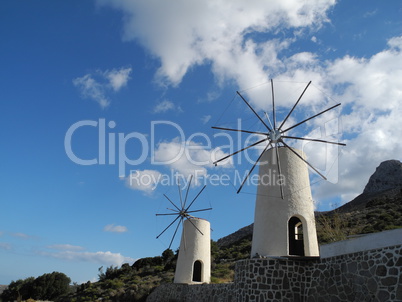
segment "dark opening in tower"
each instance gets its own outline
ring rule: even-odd
[[[288,223],[289,248],[289,255],[305,256],[304,251],[303,229],[303,225],[300,219],[296,217],[291,217]]]
[[[192,281],[197,282],[201,282],[202,280],[202,265],[201,261],[197,260],[194,262],[193,269],[193,276]]]

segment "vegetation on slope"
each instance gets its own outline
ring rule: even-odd
[[[36,278],[32,277],[22,280],[12,281],[8,287],[2,293],[0,297],[1,301],[20,301],[28,299],[45,300],[53,300],[60,296],[66,294],[71,290],[69,285],[71,281],[65,274],[58,272],[54,272],[49,274],[45,274]]]
[[[75,292],[59,298],[57,301],[63,302],[72,301],[76,302],[91,301],[117,301],[121,302],[128,301],[145,301],[147,297],[154,288],[162,284],[173,282],[177,258],[178,254],[167,248],[160,256],[144,258],[138,260],[131,266],[128,264],[123,264],[120,268],[109,266],[104,273],[103,267],[99,269],[99,281],[94,283],[88,282],[79,286]],[[216,283],[229,282],[233,281],[234,271],[234,265],[236,260],[249,258],[250,254],[251,236],[247,236],[234,244],[224,248],[219,248],[216,242],[211,241],[211,251],[212,261],[211,282]]]
[[[328,243],[346,239],[349,236],[382,231],[402,227],[402,193],[399,189],[370,195],[362,195],[350,204],[328,212],[316,214],[317,235],[320,244]],[[91,299],[102,297],[104,301],[144,301],[153,288],[163,283],[169,283],[173,280],[177,254],[173,255],[173,251],[167,250],[161,257],[145,258],[138,261],[134,264],[136,270],[130,270],[128,265],[124,265],[119,269],[108,268],[105,276],[101,276],[99,282],[91,284],[92,290],[85,289],[75,295],[75,301],[87,301]],[[212,258],[211,277],[211,283],[233,282],[235,262],[241,259],[246,259],[250,258],[252,234],[252,228],[248,227],[246,232],[244,231],[230,235],[230,240],[219,240],[220,242],[211,241],[211,254]],[[120,284],[120,289],[115,287],[112,292],[108,289],[107,284]],[[98,295],[92,295],[88,293],[94,293],[96,287]],[[132,286],[134,279],[136,286]],[[165,253],[169,253],[168,258]]]
[[[168,249],[163,252],[161,256],[144,258],[137,261],[132,265],[124,264],[120,267],[109,267],[105,270],[101,267],[99,271],[99,281],[94,283],[88,282],[72,288],[73,292],[60,294],[56,299],[56,293],[50,296],[29,294],[24,284],[36,283],[34,278],[12,282],[2,296],[3,301],[12,301],[20,299],[34,298],[47,299],[51,297],[60,302],[74,301],[78,302],[83,301],[145,301],[150,292],[159,285],[172,282],[178,254]],[[402,190],[398,188],[375,194],[362,194],[351,202],[335,210],[323,213],[316,213],[317,236],[320,244],[342,240],[354,235],[377,232],[402,227]],[[230,240],[221,239],[217,242],[211,241],[211,254],[212,258],[211,277],[212,284],[233,281],[235,261],[242,259],[246,259],[250,257],[252,235],[252,227],[246,227],[240,232],[229,235]]]
[[[316,213],[316,223],[318,242],[322,244],[343,240],[350,236],[379,232],[398,228],[402,228],[402,191],[399,187],[395,189],[388,190],[379,194],[362,194],[349,203],[339,208],[329,212],[321,213]]]
[[[234,274],[234,270],[235,262],[241,259],[245,259],[250,258],[251,246],[251,242],[252,236],[250,234],[245,237],[241,238],[233,243],[227,246],[223,247],[219,247],[218,243],[211,240],[211,283],[220,283],[229,282],[233,281]]]
[[[168,249],[163,252],[161,256],[143,258],[136,261],[133,265],[123,264],[120,268],[111,266],[107,268],[105,273],[102,267],[99,270],[99,281],[94,283],[88,282],[79,286],[76,292],[61,297],[57,300],[62,302],[73,301],[79,302],[84,301],[117,301],[121,302],[128,301],[145,301],[147,297],[154,288],[165,283],[171,283],[173,280],[177,257],[172,250]]]

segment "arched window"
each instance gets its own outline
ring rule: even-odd
[[[296,217],[291,217],[288,223],[289,246],[289,255],[293,255],[304,256],[303,225],[300,219]]]
[[[193,276],[192,281],[197,282],[201,282],[202,280],[202,265],[201,261],[198,260],[194,262],[193,269]]]

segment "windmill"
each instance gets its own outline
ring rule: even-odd
[[[180,205],[176,205],[165,193],[164,196],[175,208],[166,208],[172,212],[168,213],[155,214],[158,216],[176,216],[173,220],[156,238],[158,238],[176,223],[176,227],[169,245],[169,250],[181,224],[183,228],[177,262],[174,281],[176,283],[184,283],[189,284],[202,282],[203,283],[209,283],[210,279],[210,268],[211,264],[210,255],[210,223],[206,220],[192,216],[193,213],[211,210],[213,208],[207,208],[195,210],[190,210],[191,207],[206,187],[206,184],[202,188],[189,204],[187,204],[188,194],[192,179],[192,175],[191,177],[183,200],[180,183],[178,182]]]
[[[303,152],[290,146],[288,140],[309,141],[334,145],[345,146],[345,144],[337,142],[289,135],[289,131],[341,105],[339,103],[290,126],[285,125],[309,88],[311,81],[307,84],[295,103],[284,119],[278,124],[275,105],[274,83],[271,79],[272,114],[270,118],[268,113],[264,112],[266,121],[260,116],[240,92],[236,92],[248,108],[258,120],[264,131],[259,131],[221,127],[211,127],[214,129],[246,133],[260,136],[259,140],[214,162],[215,165],[224,160],[248,149],[260,145],[266,144],[258,158],[254,163],[239,187],[237,193],[241,191],[247,179],[259,162],[259,183],[257,189],[252,248],[251,256],[288,256],[292,255],[303,256],[319,256],[318,245],[316,234],[313,203],[311,193],[308,171],[308,166],[325,180],[327,178],[306,160]],[[278,183],[265,183],[261,181],[267,174],[276,170],[285,178]]]
[[[267,143],[260,155],[251,168],[238,189],[236,193],[240,193],[246,181],[260,160],[264,153],[270,147],[275,150],[275,154],[278,172],[281,175],[281,169],[279,157],[279,147],[285,147],[306,164],[325,180],[327,178],[284,141],[287,140],[301,140],[346,146],[342,143],[329,141],[324,140],[286,135],[287,132],[341,105],[340,103],[330,107],[293,125],[290,127],[284,127],[284,126],[307,90],[311,83],[311,80],[306,86],[294,105],[280,124],[278,125],[276,117],[274,87],[273,81],[271,78],[272,108],[272,123],[266,111],[264,113],[269,125],[259,116],[255,110],[239,91],[236,92],[242,100],[258,119],[267,131],[257,131],[213,126],[212,128],[214,129],[239,132],[259,135],[263,137],[263,138],[254,143],[251,144],[214,162],[214,165],[248,149],[262,144]],[[283,191],[281,188],[281,195],[283,199]]]

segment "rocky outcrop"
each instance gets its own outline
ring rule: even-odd
[[[389,160],[383,162],[377,167],[375,172],[370,178],[363,192],[364,193],[376,193],[391,189],[398,187],[402,187],[402,163],[397,160]]]

